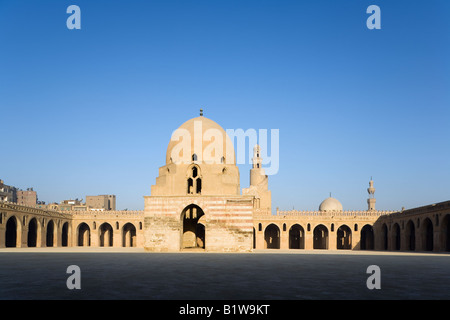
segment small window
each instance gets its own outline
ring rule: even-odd
[[[197,161],[198,158],[196,154],[194,153],[192,156],[192,161]]]
[[[258,226],[258,231],[262,231],[262,225],[260,222]]]

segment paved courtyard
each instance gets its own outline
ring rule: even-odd
[[[93,249],[88,252],[71,248],[62,251],[57,249],[33,249],[0,250],[0,299],[199,299],[203,300],[218,299],[234,300],[249,299],[280,299],[284,300],[301,299],[450,299],[450,255],[440,254],[421,254],[361,252],[349,252],[341,253],[326,251],[295,252],[291,251],[263,251],[247,254],[228,254],[192,252],[178,253],[147,253],[138,249],[131,251]],[[68,265],[78,265],[81,271],[81,290],[69,290],[65,283],[69,276],[66,272]],[[381,290],[369,290],[365,284],[369,276],[366,272],[369,265],[379,265],[381,273]]]

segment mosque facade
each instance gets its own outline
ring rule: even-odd
[[[249,252],[260,249],[311,250],[381,250],[450,252],[450,201],[427,205],[422,207],[399,211],[377,211],[374,182],[370,180],[368,190],[367,211],[345,210],[338,200],[330,196],[320,204],[317,211],[282,210],[276,209],[276,214],[272,214],[272,203],[268,177],[262,166],[261,148],[257,144],[253,150],[252,167],[250,171],[250,186],[241,190],[239,170],[232,141],[221,126],[202,115],[187,121],[174,131],[166,152],[165,164],[159,168],[155,183],[151,186],[150,195],[144,197],[144,211],[65,212],[33,208],[6,202],[0,202],[0,247],[139,247],[151,252],[177,252],[187,250],[215,252]]]

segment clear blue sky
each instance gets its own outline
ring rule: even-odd
[[[165,165],[165,153],[172,131],[203,108],[206,115],[227,129],[280,129],[280,171],[270,178],[273,208],[315,210],[331,191],[346,209],[365,210],[369,178],[374,177],[378,210],[408,208],[450,199],[450,1],[319,0],[315,1],[252,0],[114,1],[40,1],[0,0],[0,117],[1,133],[0,178],[8,184],[21,188],[34,187],[40,200],[48,202],[100,194],[116,194],[118,209],[144,209],[143,195],[149,195],[160,166]],[[81,7],[81,30],[68,30],[66,9],[71,3]],[[381,30],[368,30],[366,9],[371,3],[381,7]],[[241,187],[248,187],[249,165],[241,165]]]

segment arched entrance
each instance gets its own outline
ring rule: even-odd
[[[264,232],[265,248],[270,249],[279,249],[280,247],[280,231],[279,227],[274,224],[269,224],[271,225],[267,226]]]
[[[34,218],[30,220],[28,227],[27,242],[27,246],[30,247],[36,247],[37,245],[37,237],[38,233],[37,231],[38,227],[36,218]]]
[[[8,247],[17,247],[17,223],[16,218],[13,216],[8,219],[6,224],[5,241],[5,246]]]
[[[444,251],[450,251],[450,214],[448,214],[442,219],[441,226],[441,250]]]
[[[400,250],[401,246],[401,245],[400,226],[396,223],[393,225],[392,232],[392,238],[393,246],[394,244],[393,250]]]
[[[123,226],[122,231],[122,237],[123,241],[122,243],[123,247],[135,247],[137,246],[136,239],[136,230],[135,226],[131,223],[127,223]]]
[[[89,226],[85,223],[83,221],[78,227],[78,246],[90,246],[90,230]]]
[[[365,225],[361,230],[360,250],[374,250],[374,234],[373,227],[370,225]]]
[[[338,228],[337,233],[337,249],[343,249],[347,250],[351,249],[352,245],[351,230],[347,225],[343,225]]]
[[[323,225],[319,225],[314,228],[313,235],[313,249],[328,249],[328,229]]]
[[[298,224],[294,224],[289,230],[289,248],[292,249],[304,249],[305,247],[305,235],[303,227]]]
[[[68,246],[68,231],[69,225],[68,227],[68,222],[66,222],[63,224],[62,231],[62,245],[63,247]]]
[[[46,246],[49,247],[53,247],[54,245],[54,234],[55,228],[53,220],[50,220],[47,225],[46,232]]]
[[[113,246],[113,230],[112,226],[108,223],[104,222],[99,228],[99,246],[102,247],[109,247]]]
[[[421,236],[422,234],[422,244],[423,250],[428,251],[433,251],[434,246],[433,235],[433,226],[432,221],[428,218],[427,218],[423,221]]]
[[[182,211],[181,218],[182,227],[181,230],[182,231],[181,238],[181,249],[194,248],[201,248],[205,249],[206,232],[204,222],[199,220],[204,216],[203,210],[198,206],[193,204],[188,206]]]
[[[408,250],[414,251],[415,249],[415,228],[414,223],[410,220],[409,220],[406,225],[405,233],[407,249]]]
[[[384,250],[388,250],[388,229],[386,224],[383,224],[381,229],[382,243],[382,249]]]

